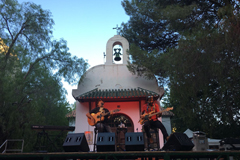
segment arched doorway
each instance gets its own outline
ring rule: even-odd
[[[125,125],[125,127],[127,127],[128,132],[134,132],[134,127],[133,122],[130,117],[125,114],[120,113],[117,113],[113,114],[109,121],[109,124],[112,130],[112,132],[116,132],[117,129],[121,122],[122,121]]]
[[[125,114],[119,113],[115,113],[117,114],[113,114],[109,121],[109,125],[111,126],[112,132],[115,132],[116,136],[117,151],[118,150],[125,150],[125,133],[128,132],[134,132],[134,127],[133,122],[130,117]],[[122,122],[125,126],[125,128],[120,128],[119,126]]]

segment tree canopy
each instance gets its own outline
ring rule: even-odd
[[[170,89],[166,106],[174,106],[174,111],[175,116],[172,120],[173,127],[177,127],[177,131],[182,132],[189,128],[192,130],[200,130],[206,132],[209,137],[213,138],[240,137],[237,133],[239,130],[239,112],[240,106],[238,97],[240,96],[239,79],[240,60],[239,51],[239,21],[239,1],[224,1],[200,0],[194,1],[187,1],[189,0],[177,1],[147,0],[146,1],[136,0],[131,1],[123,0],[122,4],[126,12],[130,17],[129,22],[121,24],[123,28],[121,32],[122,36],[128,39],[130,43],[129,53],[132,59],[128,66],[129,70],[136,74],[150,78],[158,78],[160,85],[167,85]],[[162,41],[167,43],[158,43],[159,35],[162,36]],[[149,42],[155,43],[155,47],[150,47],[152,46]]]
[[[63,87],[61,81],[63,78],[68,82],[72,84],[78,82],[88,67],[88,63],[84,59],[73,56],[68,51],[67,42],[63,39],[57,40],[52,36],[54,22],[50,11],[42,9],[41,6],[28,2],[20,4],[15,0],[1,0],[0,3],[0,75],[0,135],[0,145],[7,139],[13,138],[18,139],[25,139],[25,149],[28,151],[32,149],[34,141],[36,137],[35,133],[31,130],[31,125],[69,125],[65,116],[68,112],[68,104],[65,97],[66,91]]]

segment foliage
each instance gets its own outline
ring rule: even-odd
[[[157,49],[153,50],[150,55],[147,51],[142,50],[134,44],[131,44],[130,46],[131,62],[132,63],[128,62],[128,69],[133,73],[138,75],[139,76],[143,76],[149,79],[153,78],[154,76],[153,72],[154,74],[158,73],[159,80],[161,79],[160,83],[164,81],[162,79],[166,78],[164,69],[162,66],[163,60],[159,53]],[[147,58],[147,62],[146,60]]]
[[[177,108],[176,113],[177,117],[181,116],[187,118],[181,123],[195,130],[204,130],[212,137],[221,137],[218,134],[223,134],[227,137],[234,136],[232,137],[237,137],[236,129],[239,124],[239,96],[240,92],[239,81],[239,56],[239,27],[235,28],[237,26],[231,26],[229,31],[208,33],[204,35],[200,35],[191,40],[184,40],[179,42],[179,48],[168,53],[169,57],[175,59],[174,65],[169,68],[171,92],[171,101],[176,104]],[[229,133],[229,129],[224,131],[220,133],[216,133],[216,128],[222,128],[224,126],[228,128],[232,127],[233,131]],[[198,120],[198,125],[189,121],[192,117],[195,122]]]
[[[64,39],[58,40],[54,40],[52,36],[52,30],[54,23],[50,12],[33,3],[28,2],[20,4],[15,0],[0,0],[0,36],[1,40],[0,47],[0,124],[0,145],[7,139],[25,139],[25,151],[31,151],[36,139],[36,133],[31,129],[31,125],[51,125],[64,126],[69,124],[65,116],[69,111],[68,108],[69,104],[67,103],[65,98],[66,90],[64,90],[61,81],[63,78],[70,83],[76,83],[87,69],[88,65],[82,58],[72,57],[68,50],[67,43]]]
[[[122,4],[126,12],[130,17],[130,19],[128,23],[122,24],[123,30],[121,33],[125,38],[127,38],[130,43],[133,43],[140,47],[143,50],[150,52],[155,49],[157,49],[160,51],[165,51],[167,47],[171,47],[175,46],[176,41],[178,37],[176,33],[172,30],[168,28],[168,21],[164,19],[160,20],[159,19],[159,14],[163,14],[161,12],[161,8],[162,8],[157,1],[150,0],[148,1],[142,1],[140,2],[136,0],[134,0],[130,2],[127,0],[123,0]],[[157,12],[158,14],[155,13]]]
[[[130,71],[140,76],[153,77],[159,78],[161,84],[167,84],[170,89],[167,105],[174,106],[174,111],[175,116],[172,121],[173,127],[177,127],[177,131],[182,132],[189,128],[192,130],[200,130],[206,132],[209,137],[214,138],[239,137],[236,130],[239,130],[239,98],[240,94],[239,81],[239,35],[240,31],[239,24],[239,3],[236,1],[214,1],[206,0],[190,1],[186,0],[180,1],[171,1],[151,0],[143,1],[137,0],[129,2],[125,0],[123,6],[130,19],[127,23],[122,25],[123,28],[121,34],[129,40],[130,44],[129,53],[132,59],[128,66]],[[166,45],[159,43],[155,43],[157,46],[153,48],[146,47],[149,40],[153,41],[158,39],[158,34],[164,35],[170,30],[177,35],[170,45]],[[150,27],[162,22],[163,29],[153,29]],[[149,28],[149,33],[139,32],[139,28]],[[142,17],[150,21],[139,22]],[[163,41],[169,42],[169,37],[164,37]],[[138,38],[142,35],[147,35],[145,39]],[[138,40],[142,41],[139,44]]]

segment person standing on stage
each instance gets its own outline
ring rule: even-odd
[[[111,114],[108,109],[104,108],[104,103],[100,98],[97,103],[97,107],[93,109],[88,113],[86,115],[90,120],[91,122],[95,124],[95,126],[99,133],[100,132],[112,132],[111,129],[112,128],[108,125],[108,121],[109,119]],[[103,120],[96,122],[95,123],[96,119],[90,114],[100,114],[100,117],[102,113],[103,114],[105,115]],[[105,113],[110,113],[108,114]]]
[[[165,140],[167,141],[169,137],[165,127],[164,126],[158,119],[158,118],[162,116],[162,113],[160,112],[159,105],[155,103],[154,104],[153,96],[148,96],[147,98],[147,102],[143,107],[142,114],[140,118],[142,119],[145,118],[145,115],[151,113],[151,114],[159,112],[161,113],[154,115],[144,122],[143,126],[146,134],[149,139],[149,142],[152,143],[153,143],[153,140],[150,133],[150,128],[159,128],[161,131]]]

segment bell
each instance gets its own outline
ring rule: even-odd
[[[121,56],[120,58],[121,52],[120,54],[121,49],[120,48],[116,49],[114,49],[115,53],[114,52],[115,57],[114,60],[116,61],[120,61],[121,60]],[[118,53],[117,51],[118,50]]]

